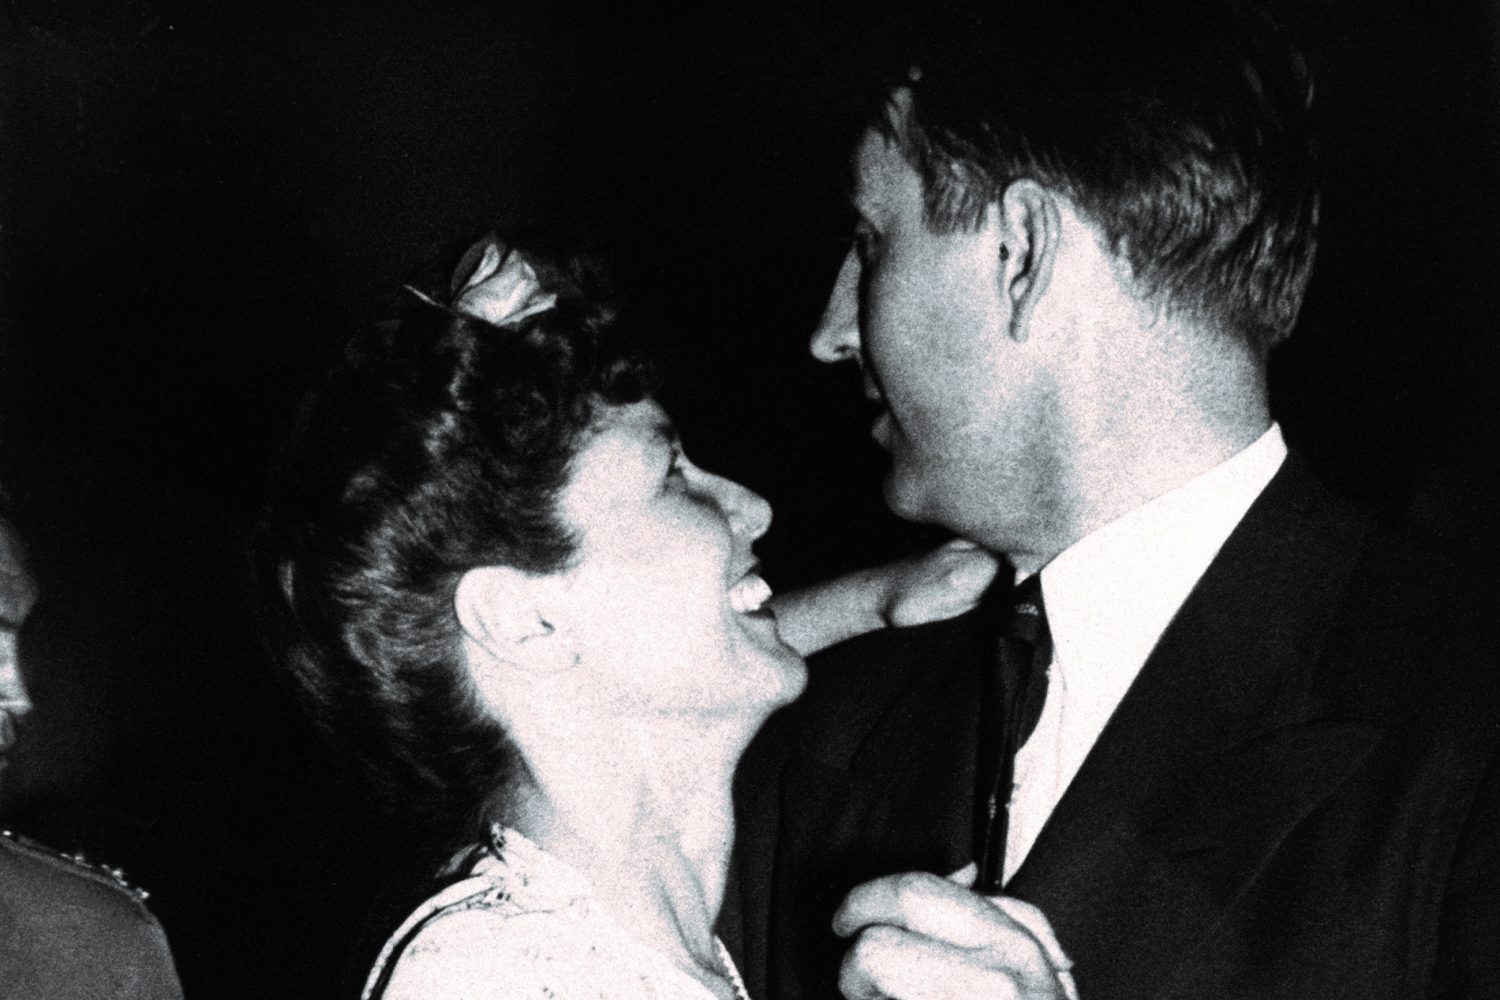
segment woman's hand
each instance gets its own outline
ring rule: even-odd
[[[885,577],[886,597],[880,614],[885,625],[895,627],[905,627],[953,617],[972,608],[994,578],[998,565],[996,558],[986,550],[964,539],[954,539],[929,552],[898,561],[870,571]]]
[[[999,563],[993,555],[972,543],[957,538],[933,550],[870,569],[861,570],[773,598],[771,604],[777,616],[782,639],[806,656],[836,643],[879,628],[909,626],[952,617],[973,607],[993,579]]]

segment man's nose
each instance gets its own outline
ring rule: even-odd
[[[844,260],[819,323],[810,340],[810,351],[820,362],[831,363],[857,359],[860,351],[859,314],[859,291],[861,268],[858,256],[852,248]]]

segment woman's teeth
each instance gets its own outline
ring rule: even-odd
[[[748,574],[727,591],[732,609],[738,613],[747,613],[759,610],[773,594],[771,588],[758,574]]]

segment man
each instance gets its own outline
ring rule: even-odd
[[[1500,992],[1500,714],[1494,706],[1494,605],[1417,546],[1370,526],[1316,484],[1270,418],[1266,355],[1293,328],[1313,259],[1317,210],[1307,123],[1312,86],[1299,59],[1268,22],[1229,4],[1200,0],[1150,6],[1054,2],[958,33],[888,93],[853,154],[857,238],[811,346],[820,361],[859,363],[867,396],[881,406],[872,433],[891,456],[885,499],[900,516],[940,524],[1009,558],[1043,628],[1026,641],[1047,684],[1031,732],[1012,761],[988,763],[996,717],[983,696],[1001,645],[992,627],[1010,596],[957,621],[856,639],[814,664],[805,700],[766,732],[743,776],[740,882],[746,974],[753,994],[776,998],[845,997],[1484,997]],[[971,891],[975,856],[1003,848],[1002,899]],[[1003,828],[999,846],[974,832]]]
[[[145,894],[126,886],[118,870],[88,864],[80,857],[62,856],[7,831],[0,831],[0,1000],[43,998],[52,1000],[174,1000],[182,995],[167,943],[160,927],[144,905]],[[5,764],[3,754],[15,744],[20,718],[32,708],[22,676],[18,642],[21,628],[37,598],[36,585],[27,569],[24,548],[8,520],[0,514],[0,768]]]

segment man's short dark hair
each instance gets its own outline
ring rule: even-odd
[[[944,231],[978,225],[985,209],[1012,181],[1026,177],[1065,193],[1100,227],[1112,250],[1128,262],[1143,297],[1241,336],[1263,351],[1287,337],[1296,319],[1314,259],[1318,210],[1309,117],[1312,86],[1303,58],[1268,17],[1249,7],[1220,0],[1174,0],[1152,3],[1087,0],[1036,0],[992,9],[989,18],[954,25],[928,39],[914,79],[894,85],[912,91],[912,111],[904,124],[893,121],[888,100],[875,114],[874,125],[898,142],[924,179],[929,224]]]

